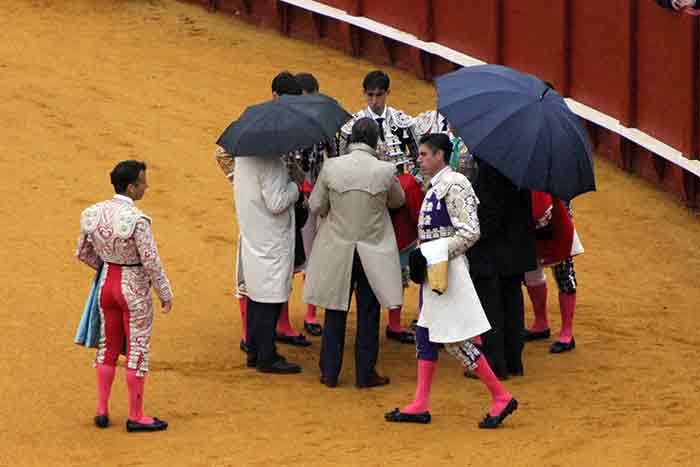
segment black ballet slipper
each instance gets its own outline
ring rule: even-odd
[[[511,399],[510,401],[498,415],[494,416],[487,414],[483,420],[479,424],[479,428],[484,429],[494,429],[498,427],[509,415],[516,411],[518,407],[518,403],[516,399]]]
[[[568,352],[572,350],[576,347],[575,341],[572,336],[572,340],[568,343],[566,343],[559,341],[553,343],[550,348],[550,353],[555,354],[561,353]]]
[[[163,431],[168,428],[168,423],[164,421],[154,417],[153,423],[147,424],[136,422],[131,420],[127,420],[126,425],[127,432],[146,432]]]
[[[108,415],[98,415],[94,417],[94,422],[97,427],[103,429],[108,427],[110,423]]]
[[[411,414],[403,413],[397,408],[392,411],[385,414],[385,419],[387,422],[406,423],[428,424],[431,423],[431,414],[428,412],[424,412],[416,414]]]

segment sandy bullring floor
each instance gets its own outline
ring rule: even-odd
[[[0,6],[0,170],[4,177],[0,187],[3,246],[0,267],[0,466],[254,465],[466,465],[480,466],[697,465],[700,448],[697,306],[700,226],[696,217],[664,193],[600,160],[597,166],[600,191],[575,201],[576,221],[587,251],[578,263],[580,290],[575,332],[578,348],[569,355],[549,356],[546,342],[526,347],[526,378],[508,382],[522,407],[498,432],[477,431],[476,424],[487,408],[487,396],[480,383],[464,379],[455,362],[444,357],[434,388],[432,426],[397,426],[383,423],[383,412],[411,399],[415,378],[414,349],[383,341],[379,369],[394,380],[389,387],[361,392],[352,386],[352,358],[348,358],[339,389],[331,390],[318,385],[318,339],[310,349],[282,349],[306,369],[300,377],[270,377],[246,370],[238,346],[240,327],[237,306],[231,297],[235,231],[231,189],[212,159],[213,143],[221,130],[249,104],[268,98],[270,78],[281,69],[315,72],[323,91],[336,97],[351,111],[361,106],[360,78],[374,66],[331,50],[288,39],[173,0],[152,1],[14,0]],[[167,433],[139,436],[125,434],[126,392],[122,371],[117,376],[111,410],[115,426],[100,432],[91,425],[95,394],[91,352],[71,344],[92,273],[73,258],[80,210],[111,195],[107,173],[117,160],[138,157],[149,162],[150,190],[141,207],[152,215],[160,250],[177,295],[173,314],[157,318],[145,409],[171,422]],[[413,114],[428,109],[434,101],[434,89],[403,72],[392,70],[394,104]],[[303,311],[297,288],[293,309],[294,324],[300,327]],[[557,302],[552,293],[553,327],[558,330]],[[411,291],[409,311],[415,308],[415,291]]]

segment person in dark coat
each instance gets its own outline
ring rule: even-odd
[[[688,14],[695,15],[700,15],[700,7],[697,0],[656,0],[657,4],[663,8],[678,11],[682,11]]]
[[[473,185],[479,201],[478,214],[481,230],[481,238],[467,253],[473,282],[492,329],[482,336],[483,350],[492,369],[499,378],[504,379],[511,375],[523,376],[522,350],[523,346],[521,333],[524,328],[524,301],[521,287],[525,272],[530,271],[537,265],[535,227],[532,215],[531,191],[519,189],[507,178],[487,163],[476,158],[478,165],[476,178]]]

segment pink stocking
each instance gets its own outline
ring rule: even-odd
[[[116,367],[103,364],[98,364],[96,369],[97,377],[98,403],[97,401],[97,415],[108,415],[108,406],[111,390],[115,375]]]

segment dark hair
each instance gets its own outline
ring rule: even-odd
[[[138,182],[139,175],[142,171],[146,171],[146,165],[144,162],[133,160],[127,160],[118,163],[110,173],[110,177],[111,183],[114,187],[116,193],[120,194],[124,193],[129,185]]]
[[[374,149],[376,149],[379,137],[379,127],[375,120],[371,118],[362,118],[357,120],[353,126],[351,134],[348,140],[349,144],[359,143],[363,143],[368,145]]]
[[[441,149],[443,152],[443,157],[446,164],[449,164],[451,159],[453,149],[453,145],[448,136],[442,133],[429,133],[420,138],[420,145],[427,145],[434,153]]]
[[[280,73],[273,79],[271,87],[273,92],[280,96],[283,95],[302,95],[302,89],[299,83],[294,76],[289,71],[284,71]]]
[[[390,79],[388,75],[384,72],[380,70],[375,70],[367,74],[363,81],[363,89],[366,91],[375,89],[379,89],[384,91],[388,91],[390,87]]]
[[[301,87],[303,91],[310,94],[319,92],[319,84],[316,78],[312,74],[308,73],[300,73],[294,76]]]

